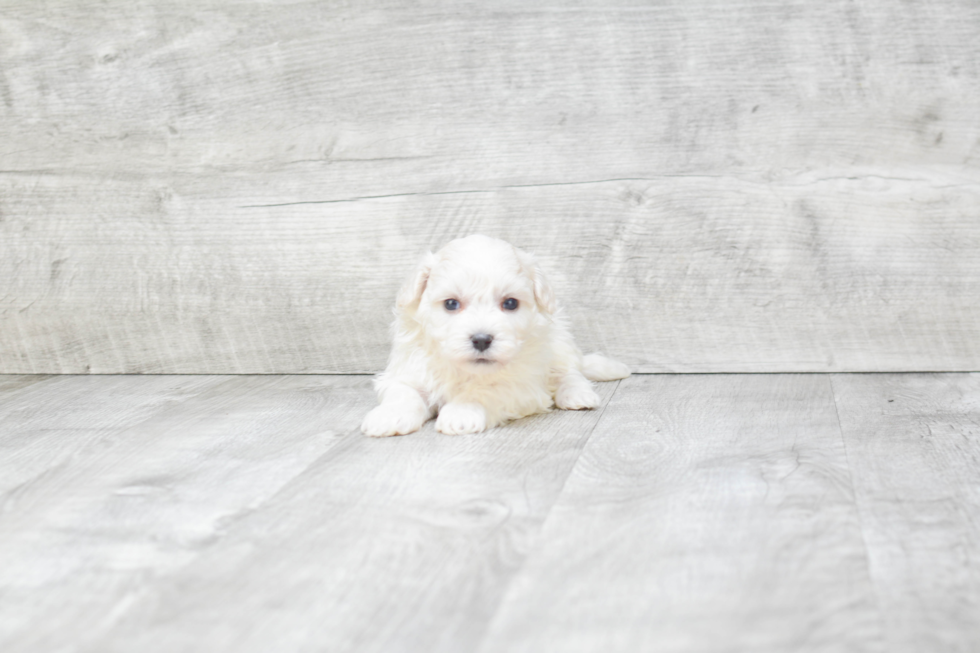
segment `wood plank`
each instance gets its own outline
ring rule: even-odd
[[[87,452],[98,451],[134,425],[149,422],[162,412],[189,399],[215,385],[216,379],[209,377],[109,376],[96,377],[51,376],[18,377],[25,385],[18,389],[6,389],[0,396],[0,501],[9,511],[20,497],[33,491],[36,483],[44,483],[48,474],[72,465]]]
[[[347,7],[304,0],[286,3],[160,0],[151,6],[115,1],[91,7],[7,0],[1,20],[0,132],[0,373],[196,373],[367,372],[383,367],[393,291],[418,254],[455,236],[482,230],[538,252],[557,281],[585,349],[602,349],[645,372],[979,370],[980,234],[975,208],[980,202],[980,70],[979,5],[971,0],[914,3],[710,2],[598,3],[571,1],[546,8],[511,2],[485,7],[372,1]]]
[[[569,1],[547,7],[511,2],[490,6],[429,5],[383,0],[344,6],[301,0],[281,6],[257,2],[159,0],[151,8],[117,0],[84,9],[63,2],[56,12],[31,0],[6,0],[2,28],[5,39],[3,170],[132,171],[210,167],[236,172],[291,163],[324,171],[319,189],[329,190],[337,178],[351,180],[357,195],[392,192],[391,177],[358,174],[388,164],[416,171],[409,180],[439,182],[485,178],[530,183],[567,179],[564,172],[581,169],[697,174],[739,170],[811,169],[832,165],[967,164],[976,151],[979,70],[975,29],[980,10],[972,0],[944,0],[928,6],[871,0],[859,7],[792,0],[776,6],[762,2],[711,0],[694,6],[680,0],[656,4]]]
[[[128,377],[83,376],[61,378],[40,385],[31,397],[19,396],[14,405],[5,405],[1,478],[6,486],[11,474],[27,477],[4,491],[0,521],[0,647],[5,651],[33,651],[75,648],[111,627],[134,601],[149,591],[159,580],[192,563],[222,539],[230,526],[267,502],[356,429],[371,397],[367,378],[301,377]]]
[[[834,375],[833,380],[870,562],[870,572],[882,613],[888,651],[980,651],[980,569],[976,563],[980,551],[980,375]]]
[[[119,199],[98,200],[108,222],[96,224],[76,211],[77,192],[44,207],[46,226],[2,242],[11,254],[0,261],[15,286],[0,317],[0,369],[12,372],[216,372],[243,373],[376,371],[384,367],[394,293],[423,250],[440,246],[453,235],[480,231],[505,238],[539,254],[555,284],[584,350],[603,350],[639,371],[980,370],[980,303],[980,223],[975,218],[980,184],[947,189],[953,178],[940,176],[927,181],[874,183],[804,176],[769,184],[717,178],[640,180],[282,207],[240,208],[236,190],[225,188],[226,198],[207,198],[225,183],[214,178],[99,182],[99,193]],[[66,193],[62,178],[52,178],[13,189],[6,197],[41,204]],[[132,216],[132,205],[145,205],[154,186],[181,199],[149,216]],[[61,243],[51,260],[30,257],[49,238]],[[167,232],[167,238],[133,242],[143,228]],[[239,182],[242,193],[260,177],[252,175]],[[410,230],[425,217],[425,230]]]
[[[22,389],[51,378],[45,375],[8,375],[0,374],[0,402],[9,401],[14,393]],[[4,406],[2,402],[0,406]]]
[[[411,437],[381,439],[347,438],[333,455],[325,456],[260,510],[231,526],[225,536],[198,560],[158,584],[129,608],[110,633],[92,641],[91,650],[204,651],[264,651],[281,648],[341,651],[473,651],[511,577],[520,566],[601,412],[556,412],[519,421],[480,435],[452,437],[434,432],[432,421]],[[598,388],[605,402],[617,385],[611,382]]]
[[[479,651],[862,651],[882,651],[882,632],[829,380],[822,376],[726,376],[638,376],[622,382],[542,529],[540,543],[515,579]]]
[[[219,380],[198,396],[171,407],[148,423],[114,434],[113,441],[47,478],[17,515],[0,514],[0,526],[13,536],[0,538],[0,556],[18,563],[0,568],[3,626],[0,643],[5,651],[31,651],[64,647],[95,651],[263,651],[284,649],[461,651],[474,649],[510,578],[519,567],[602,411],[560,412],[529,418],[477,436],[448,437],[435,432],[431,422],[418,434],[402,438],[369,439],[356,432],[358,422],[374,402],[367,377],[254,377]],[[37,629],[34,625],[57,615],[58,628]],[[598,388],[605,402],[617,386],[612,382]]]

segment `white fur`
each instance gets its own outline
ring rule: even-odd
[[[427,255],[398,294],[393,329],[393,345],[387,368],[374,382],[381,403],[364,418],[361,431],[373,437],[406,434],[417,430],[437,413],[436,429],[445,434],[475,433],[527,415],[548,411],[553,406],[570,410],[596,408],[600,400],[589,380],[606,381],[630,376],[627,366],[595,354],[583,357],[575,344],[559,312],[552,289],[531,256],[501,240],[475,235],[452,241],[437,253]],[[493,336],[488,348],[479,352],[472,339],[479,334]],[[507,310],[504,303],[509,297],[518,300],[517,310]],[[455,311],[445,308],[447,299],[459,301]]]

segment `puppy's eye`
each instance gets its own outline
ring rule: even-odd
[[[460,305],[458,300],[454,299],[449,299],[444,302],[444,306],[447,311],[456,311]]]
[[[519,305],[518,300],[514,298],[506,298],[502,303],[502,309],[509,311],[513,311],[517,309]]]

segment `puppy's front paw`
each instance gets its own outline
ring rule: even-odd
[[[381,404],[370,411],[362,421],[361,430],[366,436],[379,437],[407,434],[419,430],[425,420],[415,411],[397,406]]]
[[[555,395],[555,404],[559,409],[568,410],[574,410],[591,409],[597,407],[601,402],[600,398],[593,388],[587,385],[572,384],[572,385],[561,385]]]
[[[486,429],[486,412],[482,405],[472,403],[448,403],[441,408],[436,422],[436,429],[442,433],[451,435],[481,432]]]

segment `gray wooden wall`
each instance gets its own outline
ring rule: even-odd
[[[384,364],[392,295],[418,254],[457,236],[479,231],[503,237],[540,255],[556,283],[582,347],[612,354],[638,371],[978,370],[980,364],[980,4],[975,0],[853,0],[590,2],[379,2],[162,0],[105,2],[0,0],[0,373],[253,373],[377,371]]]

